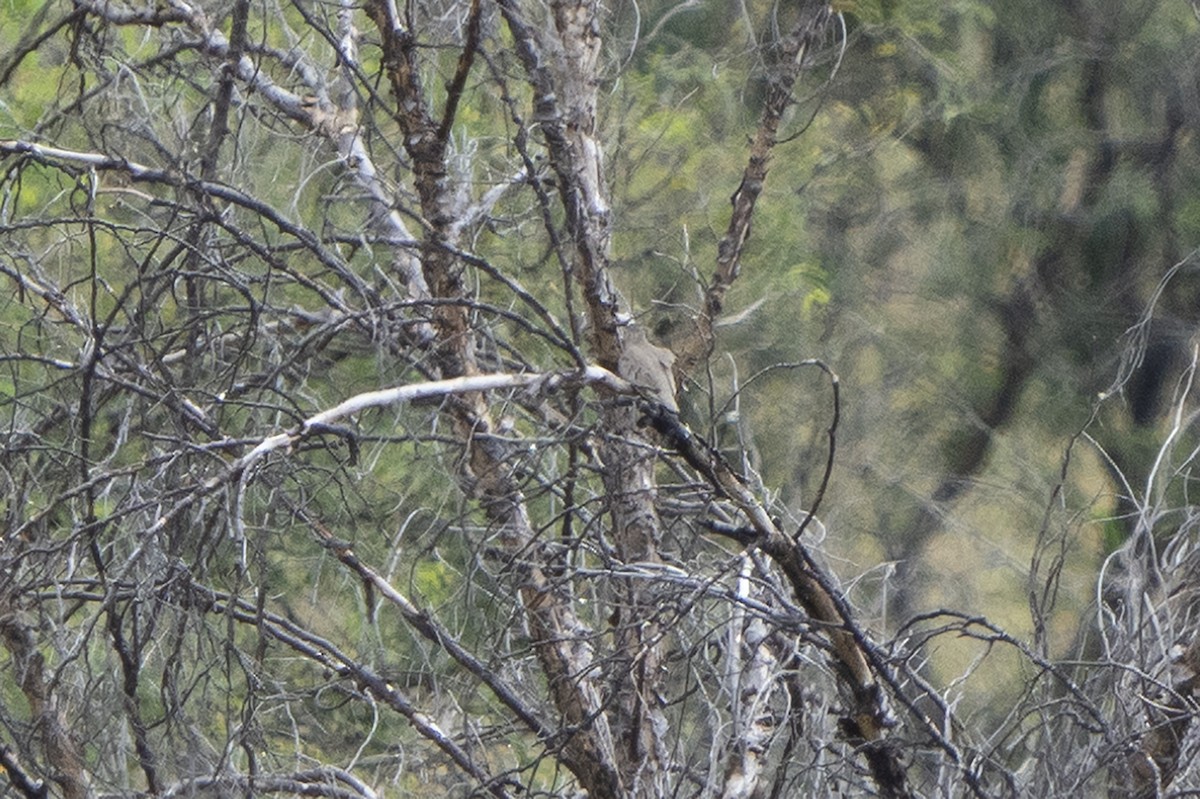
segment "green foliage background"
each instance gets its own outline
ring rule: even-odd
[[[829,550],[862,576],[853,592],[887,625],[915,609],[967,607],[1021,631],[1030,625],[1023,588],[1068,442],[1100,408],[1094,446],[1076,448],[1056,526],[1070,553],[1051,627],[1057,652],[1075,645],[1100,561],[1123,538],[1131,503],[1115,469],[1138,491],[1159,442],[1195,324],[1196,277],[1190,268],[1174,276],[1155,310],[1151,336],[1176,353],[1150,398],[1111,391],[1129,342],[1125,332],[1141,319],[1161,278],[1196,247],[1196,18],[1187,2],[987,3],[845,3],[850,45],[831,84],[801,98],[775,157],[739,283],[728,306],[735,322],[722,329],[713,385],[692,388],[698,415],[732,395],[734,383],[773,363],[817,356],[837,369],[845,392],[837,464],[824,511]],[[723,232],[756,102],[754,48],[769,32],[748,29],[735,8],[714,4],[672,17],[614,84],[608,125],[619,132],[612,177],[619,197],[617,249],[626,291],[669,337],[681,307],[696,302],[693,274],[706,277],[713,245]],[[738,420],[750,431],[763,481],[796,509],[816,491],[830,410],[820,382],[789,379],[758,384],[743,397]],[[892,568],[906,574],[902,598],[883,585]],[[1135,423],[1131,402],[1155,406]]]

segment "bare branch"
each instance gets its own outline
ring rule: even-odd
[[[768,94],[740,185],[730,198],[733,209],[728,228],[718,246],[716,273],[706,290],[704,307],[692,321],[693,329],[674,346],[678,358],[676,369],[681,375],[690,375],[712,351],[714,340],[714,326],[723,309],[725,294],[740,275],[743,251],[749,238],[755,205],[767,178],[770,160],[784,113],[791,104],[795,84],[805,66],[805,57],[824,37],[826,27],[833,13],[829,5],[822,2],[806,2],[793,28],[781,45],[770,79]]]

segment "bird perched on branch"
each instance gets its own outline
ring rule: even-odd
[[[676,398],[676,385],[673,372],[675,357],[671,351],[650,342],[644,329],[637,324],[629,324],[621,330],[622,351],[618,361],[618,374],[633,384],[646,390],[650,396],[675,413],[679,410]]]

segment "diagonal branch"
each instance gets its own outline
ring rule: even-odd
[[[14,787],[27,799],[46,799],[49,795],[48,789],[45,783],[29,774],[21,764],[14,751],[6,745],[0,745],[0,765]]]
[[[852,618],[848,605],[835,587],[835,582],[813,558],[802,543],[783,533],[765,508],[719,454],[679,422],[678,417],[660,407],[649,407],[647,418],[672,449],[704,476],[717,491],[729,498],[748,519],[753,532],[746,531],[738,536],[739,543],[755,545],[770,557],[782,570],[800,603],[812,620],[823,628],[835,660],[836,671],[852,703],[841,722],[842,732],[852,742],[860,747],[883,796],[903,798],[916,796],[908,784],[905,766],[886,733],[895,724],[882,686],[876,675],[866,636]]]
[[[46,662],[29,627],[18,619],[13,609],[6,600],[0,616],[0,639],[11,656],[19,688],[28,702],[30,716],[34,722],[46,760],[45,765],[52,780],[59,784],[64,799],[86,799],[91,795],[83,748],[71,731],[69,722],[56,691],[56,682],[47,675]],[[39,787],[25,772],[17,769],[14,780],[26,795],[45,795],[45,786]]]
[[[264,633],[313,661],[319,663],[344,676],[350,677],[393,710],[407,719],[414,729],[451,758],[460,769],[477,781],[490,795],[503,799],[512,796],[510,780],[499,780],[488,774],[472,755],[449,736],[435,720],[417,708],[407,696],[377,673],[327,640],[313,634],[284,618],[257,608],[254,604],[220,592],[212,592],[211,596],[216,600],[210,607],[214,613],[227,614],[238,622],[254,625]]]
[[[805,58],[824,35],[826,27],[834,12],[826,3],[807,2],[800,19],[780,47],[778,60],[770,80],[767,97],[740,184],[730,199],[733,209],[727,230],[718,245],[716,271],[705,295],[704,306],[694,318],[692,330],[675,344],[677,375],[689,375],[711,353],[714,345],[714,324],[723,309],[725,295],[740,275],[744,249],[750,234],[755,204],[763,189],[768,173],[770,160],[784,114],[792,103],[794,85],[805,66]]]
[[[457,65],[455,73],[449,84],[447,98],[438,130],[438,138],[444,144],[448,141],[467,79],[480,43],[482,10],[481,0],[471,0],[465,41]]]

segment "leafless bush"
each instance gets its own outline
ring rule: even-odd
[[[1174,436],[1145,496],[1143,533],[1115,555],[1080,662],[1062,662],[984,619],[944,610],[907,621],[892,641],[875,639],[819,550],[819,509],[836,451],[840,385],[830,366],[811,360],[770,370],[822,381],[820,487],[792,517],[755,474],[748,446],[717,449],[713,408],[754,385],[698,387],[776,144],[800,79],[814,91],[840,58],[846,30],[834,9],[814,2],[775,17],[764,106],[708,280],[698,280],[681,333],[655,345],[633,319],[653,298],[622,299],[611,281],[613,224],[597,91],[618,75],[625,49],[611,45],[600,3],[475,2],[332,4],[113,4],[45,5],[0,64],[14,135],[0,143],[0,269],[12,292],[0,304],[4,446],[0,466],[6,503],[0,570],[0,620],[9,686],[0,696],[1,759],[13,791],[28,796],[430,795],[763,796],[1084,795],[1112,782],[1115,795],[1142,796],[1191,778],[1193,516],[1156,503],[1160,484],[1185,484],[1191,459]],[[979,642],[982,657],[1010,657],[1024,678],[1018,704],[975,728],[959,720],[955,704],[975,683],[936,684],[926,665],[945,638]],[[1053,590],[1059,518],[1048,515],[1031,595],[1037,615]],[[28,85],[35,60],[52,66],[56,82],[44,105]]]

